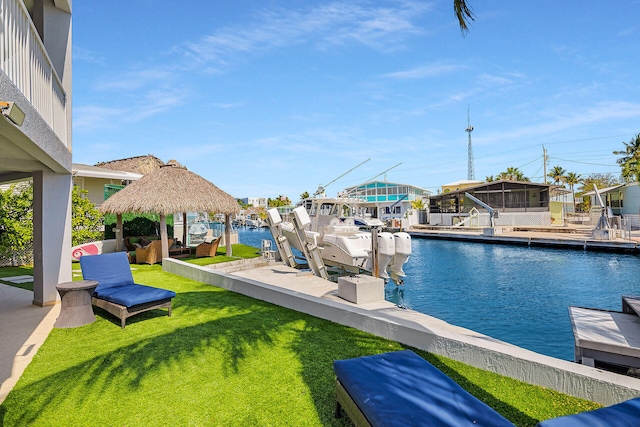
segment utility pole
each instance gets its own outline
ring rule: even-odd
[[[470,125],[469,108],[468,109],[468,126],[465,131],[468,133],[468,175],[467,180],[475,180],[474,163],[472,145],[471,136],[471,132],[475,129]]]
[[[544,147],[544,144],[543,147],[543,163],[544,183],[547,184],[547,164],[548,160],[547,151]]]

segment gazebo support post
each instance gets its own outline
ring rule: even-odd
[[[231,257],[232,255],[231,234],[231,215],[229,214],[225,214],[225,238],[226,252],[226,256]]]
[[[185,212],[184,211],[182,215],[183,217],[183,224],[182,247],[187,247],[187,213]]]
[[[118,252],[122,251],[123,247],[123,227],[122,214],[117,214],[116,217],[116,230],[115,234],[116,242],[116,252]]]
[[[160,216],[160,233],[162,249],[162,258],[168,258],[169,256],[168,238],[166,222],[166,215],[162,214]]]

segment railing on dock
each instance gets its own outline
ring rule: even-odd
[[[38,112],[65,145],[69,146],[70,140],[68,136],[66,103],[66,94],[38,33],[22,1],[14,0],[0,0],[0,68]]]

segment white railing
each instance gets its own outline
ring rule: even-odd
[[[29,101],[65,145],[69,146],[66,104],[66,94],[64,89],[24,4],[19,0],[0,0],[0,68]]]

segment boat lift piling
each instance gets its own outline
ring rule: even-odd
[[[290,267],[296,268],[298,264],[296,262],[290,245],[286,237],[282,233],[281,227],[282,219],[277,209],[273,208],[267,211],[267,222],[277,247],[281,260]]]
[[[314,243],[309,241],[306,237],[304,228],[312,222],[307,212],[304,207],[301,206],[294,209],[292,221],[294,230],[303,253],[314,275],[328,280],[328,273],[320,254],[318,246]]]

